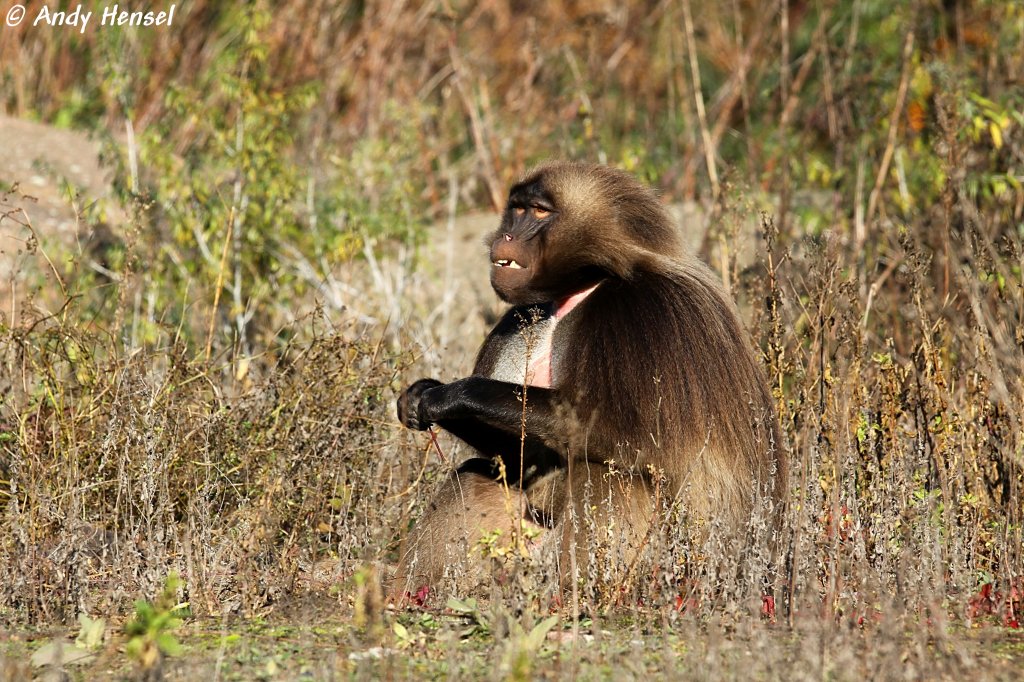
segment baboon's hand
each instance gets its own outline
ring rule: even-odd
[[[426,430],[431,426],[431,422],[422,414],[421,401],[425,392],[444,385],[435,379],[420,379],[404,390],[397,400],[397,410],[399,421],[408,428],[419,430]]]

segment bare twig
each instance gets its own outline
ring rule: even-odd
[[[138,154],[133,125],[131,119],[126,116],[125,120],[127,151],[131,184],[131,190],[133,194],[138,194],[139,189],[138,172]]]
[[[234,219],[234,207],[231,208],[228,219],[227,229],[222,247],[222,251],[215,288],[213,304],[210,313],[210,317],[205,354],[206,358],[210,359],[215,324],[218,314],[219,302],[222,291],[228,251],[228,247],[231,242]]]
[[[730,79],[719,90],[714,99],[717,104],[713,109],[716,113],[716,120],[710,136],[710,147],[715,151],[729,126],[733,111],[745,95],[746,81],[755,57],[764,42],[766,21],[758,21],[758,27],[747,43],[741,56],[736,70]],[[691,185],[700,158],[692,154],[684,175],[684,187]]]
[[[450,58],[455,74],[451,80],[470,119],[470,125],[478,160],[483,177],[487,187],[492,206],[496,212],[503,206],[503,194],[497,176],[494,163],[486,143],[484,127],[477,107],[467,92],[463,83],[464,73],[460,58],[453,43],[449,47]]]
[[[873,302],[877,294],[881,287],[903,260],[898,257],[893,259],[884,271],[872,284],[869,290],[861,325],[863,330],[867,330],[868,321]]]
[[[420,469],[416,477],[413,481],[407,488],[400,492],[390,496],[388,500],[394,500],[402,498],[410,494],[419,484],[425,472],[429,459],[428,454],[432,444],[442,461],[448,464],[442,453],[437,442],[436,433],[432,427],[428,432],[430,439],[425,445],[422,450],[422,456]]]
[[[900,117],[904,109],[911,73],[913,48],[915,35],[913,31],[908,31],[905,38],[902,56],[903,63],[901,76],[898,89],[896,102],[890,116],[886,146],[871,194],[869,198],[865,219],[865,233],[858,236],[857,248],[858,252],[862,250],[866,236],[866,225],[870,224],[874,218],[892,159],[895,149]]]
[[[684,29],[686,34],[688,55],[690,66],[694,98],[703,142],[704,154],[708,174],[712,189],[713,196],[716,200],[720,193],[720,186],[715,159],[715,148],[712,143],[712,138],[708,127],[698,61],[691,13],[690,0],[683,0]]]

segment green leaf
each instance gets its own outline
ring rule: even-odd
[[[125,652],[128,657],[135,660],[140,660],[142,652],[145,647],[145,640],[140,637],[134,637],[128,641],[125,647]]]
[[[998,106],[995,102],[976,93],[970,94],[970,99],[982,106],[984,108],[990,110],[998,110]]]
[[[105,629],[105,622],[103,618],[93,619],[84,613],[79,615],[78,619],[81,626],[80,632],[75,641],[77,645],[85,649],[95,649],[102,645]]]
[[[469,598],[463,601],[455,597],[450,597],[446,604],[447,608],[459,613],[468,614],[475,614],[477,611],[477,603],[475,599]]]
[[[86,663],[96,655],[62,640],[56,639],[48,642],[31,655],[30,663],[35,667],[58,666]]]
[[[989,125],[989,129],[993,144],[996,149],[1001,149],[1003,142],[1002,130],[998,123],[993,121]]]
[[[155,639],[155,642],[158,648],[165,654],[169,656],[174,656],[180,654],[182,647],[173,635],[167,632],[164,632],[157,635]]]
[[[535,651],[540,648],[551,629],[558,623],[559,619],[557,615],[553,615],[537,623],[525,638],[524,643],[525,647],[531,651]]]

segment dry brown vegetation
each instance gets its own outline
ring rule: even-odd
[[[22,241],[0,317],[0,627],[0,677],[16,679],[29,670],[24,654],[61,635],[84,613],[117,624],[142,620],[131,601],[157,598],[169,573],[177,572],[193,619],[165,629],[187,646],[160,668],[125,643],[139,637],[110,626],[84,673],[124,672],[127,650],[143,675],[396,676],[838,679],[1016,679],[1024,667],[1024,305],[1024,14],[1016,4],[981,1],[909,2],[883,8],[860,0],[777,4],[602,3],[219,3],[196,0],[180,7],[180,24],[162,31],[0,29],[0,99],[8,113],[94,128],[107,142],[119,206],[69,198],[80,218],[78,241],[36,233],[24,177],[0,178],[0,231]],[[572,599],[554,600],[544,560],[488,547],[496,578],[487,600],[469,604],[457,581],[435,587],[452,608],[431,612],[384,610],[379,593],[401,536],[460,453],[456,443],[401,431],[394,418],[394,393],[418,376],[456,377],[464,373],[495,309],[475,235],[488,224],[454,222],[455,213],[498,205],[508,183],[531,162],[554,156],[606,161],[633,170],[674,201],[697,198],[709,217],[700,249],[737,296],[773,387],[794,468],[773,616],[765,604],[765,553],[688,544],[685,531],[650,545],[660,567],[609,599],[621,571],[613,562],[584,571]]]

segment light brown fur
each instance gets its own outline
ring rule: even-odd
[[[391,588],[392,600],[407,594],[413,595],[424,586],[436,589],[438,580],[445,575],[458,580],[469,594],[482,585],[489,567],[482,540],[497,533],[496,541],[501,548],[514,548],[513,543],[528,541],[523,537],[524,524],[535,538],[539,538],[545,530],[525,518],[523,512],[527,504],[525,495],[515,487],[510,488],[496,483],[493,479],[479,474],[452,472],[440,486],[422,518],[404,540],[400,549],[400,570],[393,578]]]

